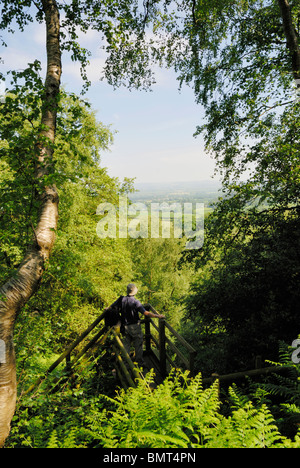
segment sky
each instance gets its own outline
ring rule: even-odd
[[[158,69],[156,77],[157,84],[149,91],[130,91],[122,86],[116,90],[100,79],[104,60],[96,32],[92,31],[80,38],[81,45],[93,51],[88,72],[92,85],[86,96],[97,113],[98,120],[111,127],[116,133],[110,152],[102,153],[102,166],[107,167],[109,175],[123,179],[124,177],[135,178],[137,183],[161,182],[198,181],[211,179],[214,173],[215,161],[205,153],[202,139],[193,136],[197,126],[203,122],[204,113],[202,108],[195,103],[193,90],[186,86],[179,92],[175,73],[170,70]],[[13,34],[2,35],[8,46],[0,52],[3,61],[0,65],[1,71],[26,68],[27,63],[39,59],[45,67],[45,31],[44,26],[36,23],[26,27],[24,33],[17,31]],[[83,87],[78,64],[73,63],[67,56],[63,56],[63,68],[62,83],[67,91],[79,93]]]

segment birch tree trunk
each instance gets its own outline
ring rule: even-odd
[[[15,411],[16,398],[17,392],[15,355],[13,341],[14,324],[19,311],[36,291],[38,287],[47,261],[54,243],[58,219],[58,194],[55,186],[43,185],[43,180],[51,172],[53,156],[53,144],[55,139],[57,106],[60,87],[61,70],[60,25],[59,12],[55,0],[41,0],[45,17],[47,36],[47,72],[44,93],[42,97],[42,110],[41,129],[36,150],[36,178],[40,180],[43,188],[41,193],[37,195],[40,205],[38,225],[34,231],[34,240],[15,275],[6,282],[0,289],[0,339],[5,352],[0,361],[0,447],[3,447],[6,439],[9,434],[11,421]]]

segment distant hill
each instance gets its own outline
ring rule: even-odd
[[[130,195],[130,199],[134,202],[165,202],[169,201],[203,203],[208,207],[212,202],[216,201],[221,194],[221,184],[219,181],[211,180],[201,180],[203,181],[181,182],[151,183],[136,183],[135,186],[137,192]]]

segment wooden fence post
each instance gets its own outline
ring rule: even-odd
[[[167,374],[166,365],[166,346],[165,325],[165,319],[159,319],[159,347],[160,367],[160,372],[163,378],[165,378]]]
[[[151,350],[151,332],[150,328],[151,324],[150,318],[146,317],[145,318],[145,335],[146,351],[148,354]]]

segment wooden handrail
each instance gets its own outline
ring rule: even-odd
[[[283,365],[281,366],[275,366],[267,367],[259,369],[254,369],[242,372],[233,373],[225,375],[219,375],[215,373],[210,377],[202,379],[203,384],[210,384],[217,380],[221,382],[228,382],[238,380],[247,377],[253,377],[261,375],[269,375],[275,373],[280,373],[286,370],[291,367],[287,365]]]
[[[195,352],[195,349],[179,334],[167,321],[166,323],[166,327],[171,331],[172,335],[174,335],[183,346],[190,352]]]
[[[60,364],[66,359],[70,366],[70,362],[69,357],[72,351],[92,332],[101,321],[105,318],[106,312],[104,312],[74,341],[46,371],[43,376],[39,377],[30,388],[25,391],[22,395],[25,395],[33,391],[36,387],[42,383],[45,378],[57,368],[59,364]]]
[[[118,373],[120,378],[120,373],[123,374],[129,386],[136,387],[135,380],[138,379],[145,378],[138,370],[134,365],[132,360],[127,352],[123,343],[119,336],[113,328],[112,333],[114,340],[114,350],[116,354],[116,361],[119,366]],[[122,381],[122,376],[120,380]],[[121,357],[120,352],[122,355]],[[124,362],[125,359],[125,364]]]
[[[111,329],[103,328],[90,340],[71,362],[71,354],[77,347],[100,323],[105,318],[106,312],[104,312],[70,345],[48,369],[32,386],[23,393],[23,395],[31,392],[42,383],[45,378],[50,374],[66,359],[67,365],[67,369],[71,370],[73,365],[75,364],[92,348],[106,339],[108,335],[112,334],[114,342],[114,350],[116,354],[117,370],[122,384],[126,382],[127,386],[135,385],[135,380],[139,378],[143,378],[143,376],[135,367],[126,350],[122,341],[112,326]],[[194,372],[194,359],[196,352],[188,342],[182,337],[179,334],[165,319],[159,319],[158,327],[152,319],[146,318],[142,323],[145,323],[146,330],[145,336],[146,340],[146,351],[152,352],[152,342],[154,342],[159,353],[159,367],[160,373],[163,378],[167,376],[167,360],[172,364],[172,360],[167,351],[166,345],[168,344],[173,352],[176,354],[183,363],[185,367],[189,369],[192,376]],[[188,360],[166,334],[166,328],[189,353],[189,358]],[[151,325],[155,328],[158,333],[159,339],[157,340],[151,333]],[[158,315],[158,312],[148,303],[145,308]]]
[[[124,387],[132,386],[136,386],[136,379],[140,379],[144,377],[135,366],[127,352],[121,339],[113,327],[109,329],[105,327],[101,329],[77,355],[71,363],[70,354],[97,326],[105,317],[106,312],[104,312],[75,340],[34,384],[22,394],[25,395],[32,392],[65,358],[67,362],[67,368],[71,369],[74,364],[90,349],[97,345],[103,343],[109,335],[112,335],[114,343],[112,347],[116,355],[116,368],[121,382]],[[159,353],[159,368],[162,379],[167,376],[167,359],[172,365],[172,360],[167,352],[166,343],[170,346],[171,350],[176,354],[190,372],[194,377],[194,362],[196,354],[196,350],[164,319],[159,319],[158,327],[151,318],[146,318],[143,322],[145,326],[146,351],[152,353],[152,342],[154,342]],[[257,369],[224,375],[213,374],[210,378],[203,378],[203,384],[210,384],[216,380],[220,382],[225,382],[234,381],[247,376],[252,377],[260,375],[268,375],[274,373],[278,373],[286,370],[290,366],[273,366]],[[188,360],[166,334],[166,328],[189,353],[189,358]],[[153,326],[158,334],[158,341],[151,333],[151,326]],[[148,303],[145,308],[157,314],[157,311]]]
[[[144,320],[146,331],[145,329],[146,341],[146,350],[151,352],[151,339],[154,341],[159,351],[160,368],[163,375],[166,374],[166,361],[172,362],[166,351],[166,344],[168,344],[173,352],[177,355],[180,360],[189,371],[193,377],[194,373],[194,363],[197,352],[165,319],[159,319],[159,326],[156,325],[152,319],[146,319]],[[188,358],[184,356],[182,352],[178,348],[166,334],[164,329],[168,329],[172,336],[174,336],[179,343],[185,348],[188,353]],[[151,325],[155,328],[159,335],[159,342],[152,336],[150,325]],[[145,304],[144,308],[158,315],[158,313],[151,304]]]
[[[119,350],[116,345],[113,345],[113,350],[115,353],[117,362],[120,367],[120,369],[117,368],[118,375],[121,381],[122,385],[128,387],[128,385],[132,387],[136,387],[136,386],[123,360],[120,355]],[[123,375],[126,379],[124,380]]]
[[[88,343],[79,353],[74,359],[73,358],[72,365],[73,365],[80,360],[82,356],[84,356],[87,352],[89,350],[94,347],[103,335],[106,330],[105,328],[102,328]]]

